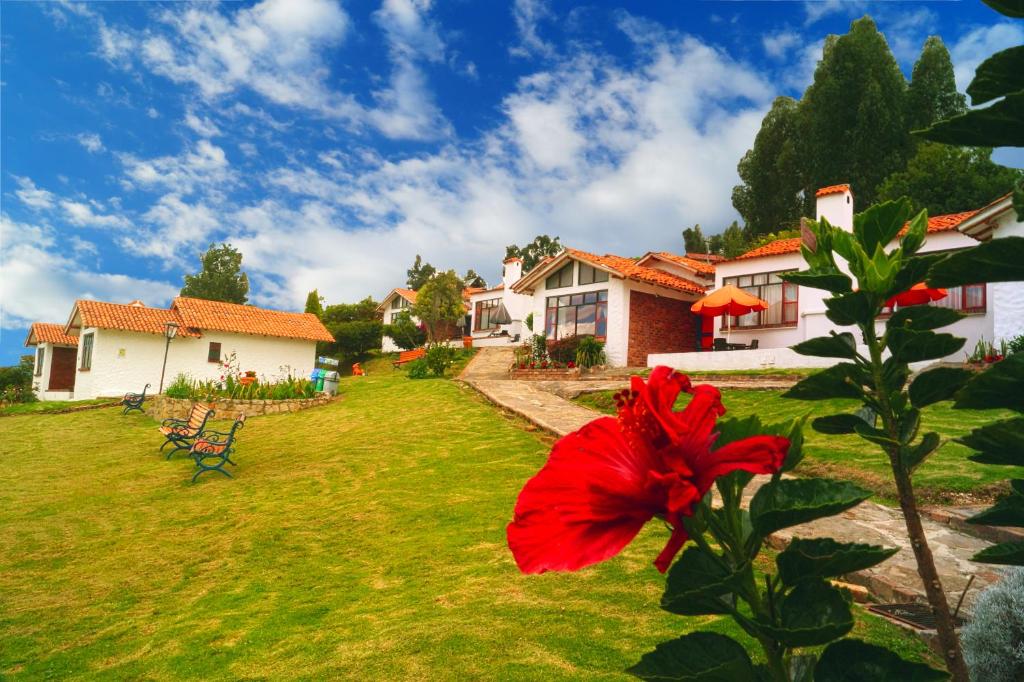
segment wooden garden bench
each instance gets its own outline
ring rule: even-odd
[[[393,362],[393,367],[397,369],[404,364],[424,357],[426,353],[424,347],[412,350],[400,352],[397,360]]]
[[[126,414],[130,411],[135,410],[142,412],[142,406],[146,397],[146,393],[151,384],[147,383],[141,393],[126,393],[120,403],[125,406],[122,415]]]
[[[193,483],[199,475],[207,471],[218,471],[231,479],[232,475],[224,468],[225,464],[238,465],[229,457],[234,451],[234,441],[238,430],[244,426],[246,416],[242,413],[233,424],[230,432],[223,432],[211,430],[204,431],[197,437],[190,450],[190,454],[198,468],[192,478]]]
[[[207,422],[214,414],[214,410],[201,404],[197,403],[193,406],[188,418],[184,420],[172,418],[165,419],[159,429],[166,439],[160,450],[162,451],[169,444],[174,444],[174,448],[168,452],[166,459],[170,459],[174,452],[181,450],[189,450],[196,439],[203,431]]]

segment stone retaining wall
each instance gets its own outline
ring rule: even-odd
[[[577,379],[579,376],[579,368],[567,369],[542,369],[538,368],[532,369],[524,369],[514,368],[510,370],[510,378],[516,380],[556,380]]]
[[[235,419],[243,413],[249,418],[268,414],[289,413],[328,403],[331,399],[330,395],[322,394],[309,399],[267,400],[247,400],[219,398],[209,402],[170,398],[160,395],[146,399],[145,412],[156,420],[171,418],[186,419],[196,401],[211,407],[215,412],[215,419]]]

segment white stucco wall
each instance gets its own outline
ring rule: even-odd
[[[993,314],[993,338],[997,341],[1011,339],[1024,333],[1024,282],[1002,282],[989,285],[989,304]],[[1018,221],[1014,209],[1001,215],[992,234],[993,240],[1009,236],[1024,237],[1024,222]]]
[[[235,351],[241,371],[254,370],[259,377],[271,380],[284,377],[290,372],[293,376],[308,377],[315,364],[316,345],[315,341],[246,335],[211,331],[203,333],[202,338],[178,337],[171,341],[167,356],[167,366],[164,382],[165,388],[180,372],[198,380],[217,379],[223,374],[221,364],[208,362],[209,343],[220,342],[222,361]],[[102,396],[118,396],[128,392],[140,392],[146,383],[151,384],[150,393],[158,390],[166,340],[163,336],[105,329],[85,328],[79,335],[95,332],[91,370],[76,372],[75,399],[84,399]],[[82,344],[80,340],[76,367],[81,367]]]
[[[32,383],[35,394],[41,400],[70,400],[75,399],[74,391],[54,391],[48,390],[52,365],[53,350],[54,346],[49,343],[41,343],[34,347],[30,347],[33,353],[33,372]],[[44,355],[41,374],[37,375],[38,349],[44,349]]]
[[[393,293],[382,302],[383,309],[382,318],[382,323],[385,325],[391,324],[398,315],[404,311],[410,310],[411,306],[403,308],[392,308],[391,305],[393,300],[399,297],[398,293]],[[397,345],[394,340],[387,336],[382,336],[382,351],[386,353],[400,352],[403,349]],[[415,324],[419,323],[418,317],[412,316],[411,318]]]

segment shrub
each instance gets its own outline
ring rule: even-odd
[[[314,383],[306,379],[289,376],[275,381],[255,381],[245,386],[228,374],[223,381],[207,380],[203,381],[195,380],[185,374],[178,374],[164,390],[164,395],[171,398],[207,401],[219,398],[226,398],[244,400],[284,400],[315,397],[316,391]]]
[[[961,632],[963,651],[973,680],[980,682],[1010,682],[1024,679],[1024,569],[1016,567],[1003,580],[982,592],[977,601],[973,619]]]
[[[429,370],[436,376],[444,376],[446,371],[454,362],[458,353],[455,348],[445,345],[433,345],[427,351],[424,360]]]
[[[21,356],[18,365],[4,367],[0,367],[0,398],[5,402],[35,402],[37,399],[34,393],[32,384],[34,363],[32,355]]]
[[[533,328],[534,315],[531,311],[525,318],[524,323],[527,329],[532,332]]]
[[[401,312],[394,318],[391,324],[383,326],[383,335],[389,337],[401,350],[411,350],[421,347],[426,339],[426,333],[424,328],[413,321],[408,311],[406,310]]]
[[[582,337],[577,347],[575,357],[575,363],[581,368],[585,369],[606,363],[605,362],[604,344],[592,336]]]
[[[542,334],[534,334],[531,340],[531,359],[535,362],[539,362],[547,359],[548,353],[548,345],[546,337]]]
[[[560,363],[564,364],[570,361],[576,361],[576,354],[577,348],[584,337],[572,336],[552,341],[547,344],[547,349],[550,359]]]
[[[411,379],[423,379],[428,377],[429,373],[429,369],[425,359],[421,358],[410,362],[407,365],[407,376]]]
[[[1024,352],[1024,333],[1009,340],[1007,346],[1010,353],[1020,353]]]
[[[190,397],[193,383],[187,375],[179,373],[164,390],[164,395],[170,398],[181,399],[186,399]]]

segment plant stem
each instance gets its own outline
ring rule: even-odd
[[[936,628],[944,659],[954,682],[971,682],[946,595],[939,576],[921,521],[910,473],[903,465],[900,451],[902,446],[884,448],[889,458],[908,535],[929,604],[936,619]],[[880,414],[885,432],[894,441],[900,441],[898,420],[883,382],[882,344],[877,338],[873,322],[861,329],[871,354],[871,369],[875,385],[874,392],[876,400],[882,408]]]

